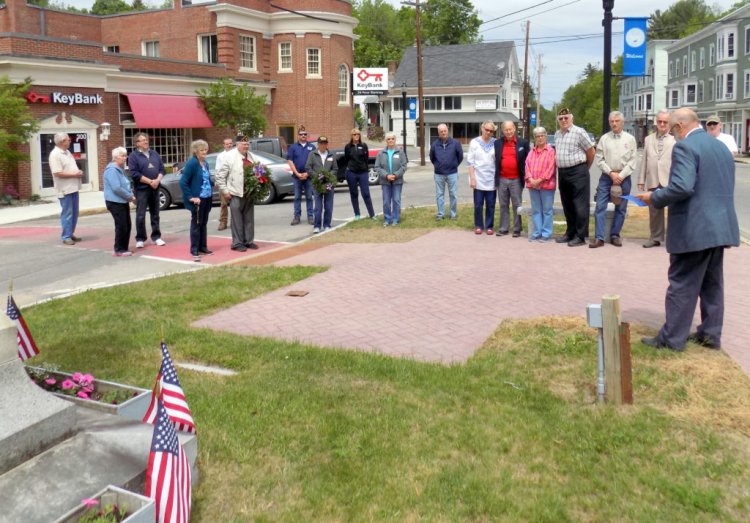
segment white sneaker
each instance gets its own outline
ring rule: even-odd
[[[166,245],[166,242],[160,238],[154,241],[155,245],[159,246],[163,246]]]
[[[137,241],[136,244],[136,248],[140,249],[143,248],[144,248],[144,242],[142,241]]]
[[[316,227],[313,229],[313,233],[316,234],[320,232],[320,228]]]

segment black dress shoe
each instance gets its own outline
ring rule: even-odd
[[[518,232],[514,232],[512,235],[513,238],[517,238],[520,237],[520,233]]]
[[[251,249],[256,250],[259,248],[258,245],[253,242],[252,242],[245,244],[247,248]]]
[[[213,253],[213,251],[209,250],[199,250],[199,254],[202,255],[212,255]]]
[[[603,240],[596,239],[590,243],[589,244],[589,248],[599,248],[604,246],[604,244]]]
[[[610,239],[610,241],[613,246],[620,247],[622,246],[622,241],[620,237],[616,236],[612,236]]]
[[[577,237],[567,243],[568,247],[572,247],[582,246],[585,245],[585,241]]]
[[[667,349],[676,352],[683,352],[685,348],[678,348],[670,346],[664,343],[655,337],[645,337],[641,338],[641,342],[645,345],[658,349]]]
[[[643,248],[650,248],[657,247],[661,245],[659,241],[657,241],[649,240],[649,241],[643,244]]]
[[[237,246],[232,246],[231,249],[232,250],[240,252],[244,252],[248,249],[243,245],[235,245]]]
[[[700,335],[696,332],[688,336],[687,341],[690,342],[695,343],[703,347],[708,348],[714,350],[720,350],[720,345],[714,342],[714,341],[707,337]]]
[[[555,242],[558,243],[567,243],[571,241],[573,239],[572,238],[566,235],[565,235],[555,239]]]
[[[508,235],[508,231],[498,231],[496,234],[496,236],[503,236]]]

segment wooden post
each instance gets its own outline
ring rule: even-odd
[[[631,360],[630,329],[629,323],[623,322],[620,326],[620,360],[622,395],[622,403],[632,405],[633,401],[632,373]]]
[[[605,379],[605,401],[619,405],[623,403],[623,393],[621,377],[621,354],[620,311],[619,296],[611,295],[602,297],[602,313]]]

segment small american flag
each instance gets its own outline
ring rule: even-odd
[[[24,361],[38,354],[39,351],[25,321],[12,296],[9,293],[7,305],[7,316],[16,324],[17,332],[17,350],[19,358]]]
[[[148,464],[145,491],[146,496],[155,499],[158,523],[175,523],[188,522],[190,518],[191,502],[191,475],[190,464],[183,448],[179,442],[175,429],[164,406],[161,401],[157,401],[157,415],[151,445]]]
[[[155,423],[157,412],[157,399],[162,401],[170,418],[175,424],[177,430],[189,433],[196,433],[196,428],[183,390],[180,385],[178,377],[166,344],[161,342],[162,362],[160,370],[157,376],[153,391],[151,403],[144,416],[143,421],[151,424]]]

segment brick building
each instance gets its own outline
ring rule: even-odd
[[[333,143],[346,143],[353,123],[350,82],[354,26],[350,3],[342,0],[308,0],[302,12],[297,1],[234,0],[185,5],[179,0],[170,8],[103,16],[85,15],[27,5],[25,0],[6,0],[0,6],[0,73],[15,82],[31,76],[34,85],[27,97],[28,105],[41,126],[25,148],[31,160],[20,164],[17,173],[0,173],[0,187],[12,184],[25,196],[54,194],[47,159],[56,131],[71,134],[71,149],[84,173],[84,190],[101,190],[103,170],[114,147],[124,146],[130,151],[134,133],[143,130],[151,135],[151,144],[169,164],[186,159],[191,141],[202,137],[214,146],[229,130],[213,128],[195,93],[225,75],[255,88],[257,94],[266,96],[267,135],[282,135],[290,142],[294,141],[299,124],[316,133],[327,134]]]

